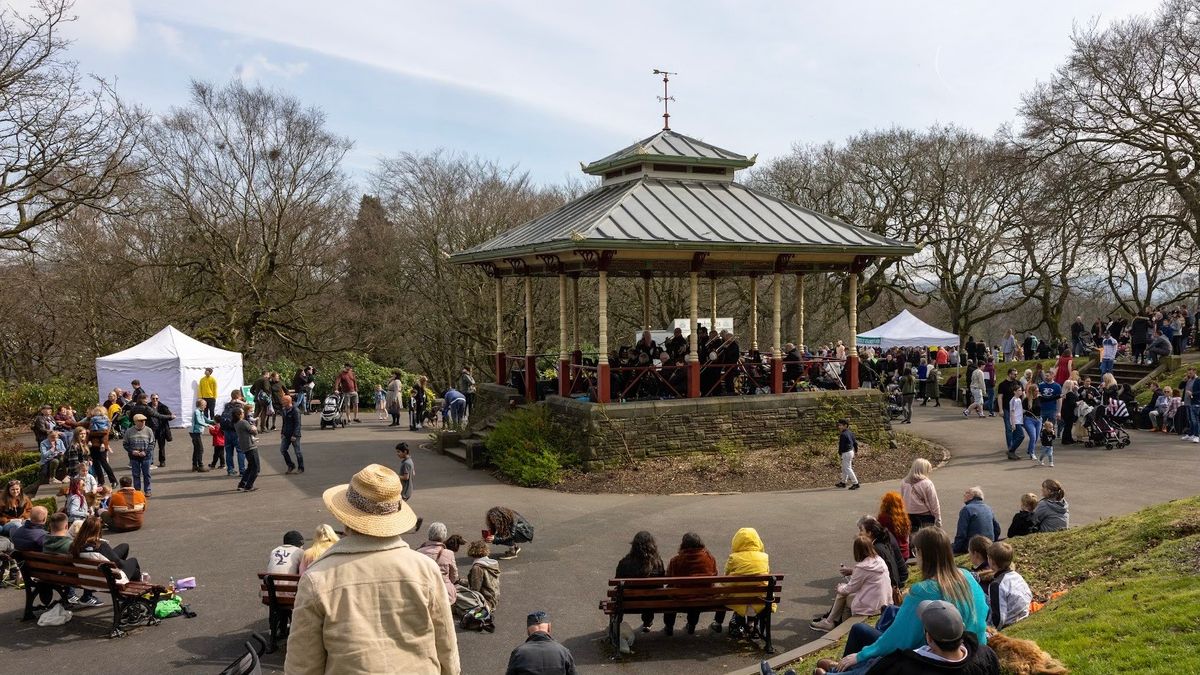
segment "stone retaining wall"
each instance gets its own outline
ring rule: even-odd
[[[887,443],[890,439],[890,422],[887,417],[884,397],[876,390],[842,390],[771,395],[633,402],[604,405],[551,396],[545,400],[554,422],[562,428],[570,447],[578,453],[586,468],[598,468],[634,458],[698,452],[714,452],[731,445],[751,449],[798,443],[814,437],[828,439],[832,444],[837,418],[848,417],[857,437],[876,443]]]
[[[510,408],[512,399],[519,399],[519,393],[515,388],[491,383],[481,383],[477,385],[477,390],[468,425],[468,431],[476,431],[485,424],[498,418],[502,413]]]

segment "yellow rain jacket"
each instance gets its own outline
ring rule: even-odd
[[[764,546],[755,528],[741,528],[735,534],[732,540],[731,551],[726,563],[724,572],[725,576],[742,576],[765,575],[770,573],[768,555],[764,551]],[[729,609],[742,616],[746,616],[749,611],[760,612],[763,608],[762,603],[752,605],[730,605]],[[772,612],[776,610],[776,605],[772,605]],[[755,586],[763,586],[760,582]]]

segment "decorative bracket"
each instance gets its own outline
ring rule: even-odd
[[[777,256],[774,265],[774,273],[779,274],[783,273],[794,255],[785,253]]]
[[[872,262],[872,258],[868,256],[856,256],[849,269],[849,271],[856,274],[862,271]]]
[[[542,261],[548,271],[552,271],[558,274],[565,274],[564,266],[560,259],[557,255],[547,254],[539,254],[537,257]]]
[[[528,266],[523,258],[505,258],[504,261],[509,264],[515,274],[521,275],[523,276],[528,274]]]
[[[691,272],[700,272],[708,255],[708,252],[695,252],[692,257],[689,270]]]
[[[479,264],[483,269],[486,275],[490,278],[499,278],[499,273],[495,264],[491,262],[484,262]]]

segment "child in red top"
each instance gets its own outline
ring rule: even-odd
[[[224,451],[225,445],[224,433],[219,423],[215,423],[208,427],[208,430],[213,439],[213,458],[209,465],[209,469],[225,467]]]

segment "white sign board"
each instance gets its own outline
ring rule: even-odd
[[[684,337],[690,336],[690,318],[674,319],[671,334],[674,328],[681,328]],[[716,322],[716,331],[726,330],[732,332],[734,327],[734,323],[732,317],[724,318],[717,317]],[[705,326],[709,328],[711,334],[713,324],[711,319],[702,317],[698,319],[698,325]]]

